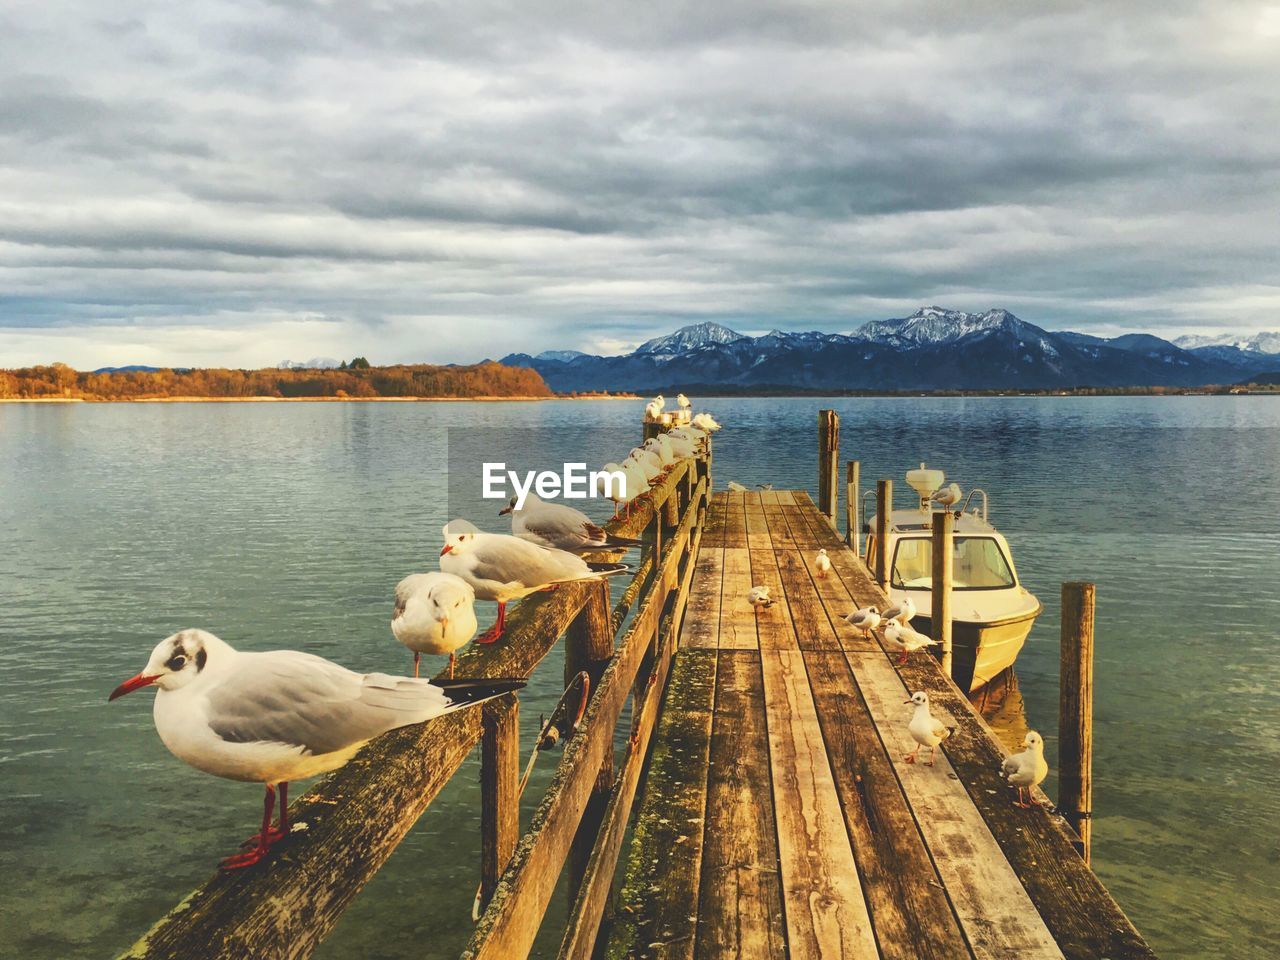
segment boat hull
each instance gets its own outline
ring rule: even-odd
[[[952,677],[958,687],[969,692],[977,691],[1014,664],[1036,619],[1042,610],[1038,604],[1036,609],[1020,615],[993,622],[952,621]],[[932,624],[930,616],[918,615],[910,623],[913,628],[926,635],[933,636]],[[940,652],[933,647],[934,654],[940,657]]]

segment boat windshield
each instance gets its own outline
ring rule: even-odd
[[[1015,581],[1011,569],[997,541],[991,537],[958,536],[953,539],[953,590],[984,590],[1013,588]],[[902,538],[896,544],[892,569],[892,586],[898,589],[930,589],[932,585],[932,542],[930,538]]]

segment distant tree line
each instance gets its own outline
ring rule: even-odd
[[[60,363],[17,369],[0,370],[0,398],[79,398],[87,400],[118,400],[181,397],[218,398],[325,398],[429,397],[450,398],[481,397],[548,397],[554,394],[535,370],[489,362],[468,366],[400,365],[374,368],[362,357],[342,369],[167,369],[154,371],[82,372]]]

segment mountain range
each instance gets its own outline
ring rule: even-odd
[[[771,331],[761,336],[748,336],[713,322],[700,323],[648,341],[624,356],[600,356],[574,351],[548,351],[537,355],[511,354],[501,359],[501,364],[534,368],[555,391],[714,389],[777,391],[786,389],[900,391],[933,390],[1037,390],[1094,387],[1195,386],[1236,383],[1254,373],[1280,370],[1280,333],[1263,333],[1248,337],[1184,337],[1175,342],[1139,332],[1108,339],[1069,331],[1050,332],[1001,309],[970,313],[929,306],[905,318],[869,322],[849,333]]]

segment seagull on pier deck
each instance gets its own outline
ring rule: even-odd
[[[641,540],[615,536],[597,525],[583,512],[564,504],[544,501],[531,492],[526,495],[523,506],[517,506],[520,498],[512,496],[507,505],[499,511],[499,515],[511,515],[513,535],[537,545],[578,554],[615,549],[623,550],[644,545]]]
[[[498,602],[498,615],[495,624],[475,641],[482,644],[492,643],[501,637],[505,624],[505,606],[509,602],[543,590],[556,589],[560,584],[627,573],[626,565],[619,563],[587,563],[581,557],[563,550],[546,548],[514,536],[481,532],[466,520],[453,520],[442,529],[445,542],[440,555],[441,571],[458,576],[470,585],[478,598]]]
[[[240,652],[205,630],[187,629],[164,639],[154,650],[144,670],[112,691],[109,701],[151,684],[159,688],[154,703],[154,721],[162,742],[174,755],[197,769],[226,779],[264,783],[266,792],[261,830],[245,844],[250,848],[221,862],[224,869],[245,868],[263,859],[271,845],[289,834],[287,783],[341,768],[366,742],[393,729],[421,722],[523,688],[524,679],[433,681],[375,673],[362,675],[325,659],[298,651]],[[270,825],[278,787],[280,810],[276,827]]]
[[[777,602],[769,596],[769,588],[766,586],[753,586],[747,596],[748,603],[753,607],[754,612],[758,614],[760,610],[768,607]]]
[[[882,618],[878,610],[874,605],[854,611],[844,617],[844,621],[862,633],[865,638],[871,636],[881,623]]]
[[[886,620],[895,621],[904,626],[908,626],[917,613],[917,609],[911,597],[906,597],[900,602],[889,607],[881,615]]]
[[[958,483],[952,482],[947,486],[940,489],[934,493],[930,499],[935,502],[945,507],[951,507],[962,501],[963,493]]]
[[[749,488],[740,483],[730,480],[727,485],[729,491],[739,493],[749,492]]]
[[[929,758],[924,765],[933,766],[936,747],[942,742],[954,734],[955,728],[946,726],[943,722],[932,716],[930,710],[928,693],[924,691],[919,691],[912,694],[911,698],[903,702],[914,704],[915,708],[907,729],[916,743],[915,749],[902,758],[906,763],[915,763],[920,747],[925,746],[930,748]]]
[[[448,573],[433,572],[409,575],[397,585],[391,627],[394,637],[414,653],[414,678],[419,676],[420,658],[423,653],[449,656],[449,677],[453,677],[457,650],[471,640],[478,628],[474,607],[475,593],[473,588],[460,578]]]
[[[1005,779],[1018,790],[1015,805],[1026,808],[1045,804],[1032,798],[1032,790],[1044,780],[1048,773],[1048,766],[1043,754],[1043,740],[1039,733],[1033,730],[1027,733],[1023,740],[1024,748],[1021,752],[1011,755],[1003,761],[1001,772]]]
[[[825,578],[832,567],[831,561],[825,548],[819,550],[815,562],[815,566],[818,578]]]
[[[896,662],[900,665],[906,663],[910,653],[932,645],[937,645],[937,641],[895,621],[891,620],[884,629],[883,634],[887,645],[898,654]]]

